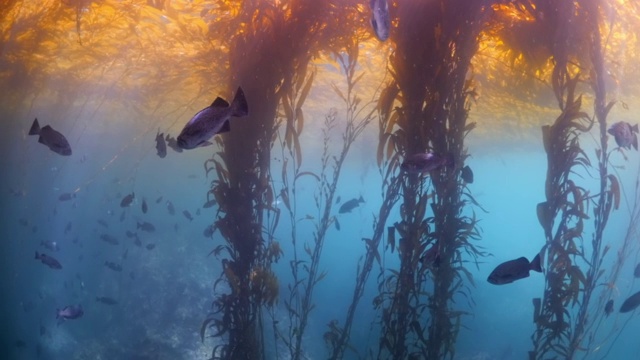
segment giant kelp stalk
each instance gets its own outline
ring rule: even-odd
[[[476,219],[462,214],[465,207],[471,200],[463,195],[463,185],[458,176],[465,160],[464,137],[474,126],[466,123],[469,109],[468,97],[471,83],[467,77],[470,61],[477,48],[477,37],[485,24],[486,2],[437,1],[433,2],[400,2],[397,6],[397,31],[391,35],[397,47],[390,60],[392,81],[381,95],[380,108],[383,115],[379,154],[386,154],[385,181],[389,186],[382,207],[392,206],[394,198],[401,192],[400,220],[388,229],[388,249],[397,250],[401,268],[384,274],[378,280],[379,295],[374,298],[374,306],[381,311],[381,332],[377,357],[398,359],[413,358],[435,359],[452,358],[455,352],[454,344],[461,324],[463,312],[451,308],[455,295],[466,296],[471,301],[469,292],[470,274],[463,266],[463,252],[474,258],[483,254],[470,242],[478,236]],[[454,164],[430,173],[430,178],[398,172],[401,157],[427,150],[451,158]],[[353,302],[358,300],[358,289],[372,267],[366,266],[359,275]],[[379,222],[374,232],[374,241],[380,241],[381,231]],[[382,219],[390,209],[383,209],[380,213]],[[373,242],[369,249],[377,249],[379,243]],[[428,279],[433,287],[428,291]],[[366,264],[371,262],[369,253]],[[392,110],[396,101],[399,105]]]
[[[215,329],[214,336],[226,338],[226,342],[214,348],[212,356],[227,359],[257,359],[264,356],[260,312],[262,306],[273,304],[278,288],[277,279],[265,265],[264,256],[269,253],[270,239],[264,240],[265,214],[275,211],[270,203],[273,199],[270,153],[277,134],[276,111],[283,96],[288,94],[300,70],[306,68],[314,53],[332,46],[341,39],[344,24],[339,23],[347,12],[347,3],[295,1],[276,3],[260,1],[220,2],[208,28],[229,51],[230,87],[243,86],[249,105],[249,117],[232,122],[231,131],[222,139],[223,151],[214,162],[221,170],[211,189],[220,207],[220,215],[214,224],[226,241],[226,257],[222,262],[224,279],[229,285],[229,293],[219,293],[213,304],[213,312],[203,324],[203,330],[210,326]],[[257,286],[253,279],[258,271],[264,272],[269,287]]]
[[[542,126],[544,148],[547,154],[548,167],[545,189],[546,200],[537,206],[538,219],[544,230],[546,241],[544,256],[545,289],[543,299],[534,299],[534,319],[536,329],[533,335],[534,350],[529,353],[530,359],[547,359],[553,355],[572,360],[591,340],[585,338],[585,331],[595,317],[589,316],[589,304],[604,272],[601,268],[602,262],[608,248],[602,249],[603,235],[611,210],[618,207],[620,197],[618,180],[614,175],[608,174],[606,116],[614,103],[605,104],[604,69],[600,40],[598,8],[596,4],[580,7],[571,1],[563,1],[559,6],[548,8],[550,18],[561,19],[557,24],[555,42],[552,51],[555,63],[552,79],[553,89],[562,112],[553,124]],[[573,59],[575,64],[589,63],[575,55],[577,40],[576,34],[588,34],[594,76],[592,85],[595,93],[595,121],[581,110],[581,96],[576,95],[579,76],[570,74],[578,70],[568,60]],[[573,179],[574,174],[587,173],[593,168],[587,155],[580,146],[579,137],[591,129],[596,120],[599,128],[598,166],[596,170],[599,181],[598,192],[593,196]],[[594,228],[590,247],[583,242],[585,222],[592,219],[588,214],[592,203]]]

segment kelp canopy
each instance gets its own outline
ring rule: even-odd
[[[338,193],[357,192],[341,185],[349,155],[363,133],[377,131],[378,142],[363,145],[379,170],[382,187],[369,192],[383,195],[362,241],[360,260],[353,264],[355,286],[344,318],[331,319],[322,331],[330,358],[428,359],[455,358],[458,337],[474,307],[474,274],[493,250],[482,246],[480,219],[492,216],[474,196],[461,172],[476,147],[491,147],[498,153],[517,148],[545,152],[547,169],[540,202],[531,212],[539,222],[545,237],[534,241],[540,244],[546,285],[534,302],[533,348],[529,358],[588,358],[611,338],[598,311],[611,296],[636,232],[636,198],[613,166],[627,159],[627,152],[616,148],[606,132],[612,121],[632,120],[640,89],[632,80],[640,76],[636,58],[639,52],[640,6],[632,1],[523,0],[519,1],[390,1],[391,38],[382,44],[371,34],[368,1],[345,0],[237,1],[27,1],[11,0],[0,3],[0,112],[10,132],[20,133],[25,117],[45,108],[72,129],[85,128],[93,118],[118,113],[108,121],[127,128],[130,118],[140,122],[144,135],[160,127],[175,133],[193,112],[209,104],[213,93],[228,98],[240,85],[249,99],[249,118],[234,123],[231,132],[217,137],[203,168],[211,183],[203,197],[217,202],[216,214],[210,220],[216,244],[210,255],[220,270],[209,315],[204,314],[199,336],[217,339],[209,351],[212,358],[233,359],[275,358],[285,353],[293,359],[306,358],[311,322],[318,305],[316,286],[333,275],[323,259],[330,247],[327,237],[341,237]],[[406,156],[428,150],[452,159],[450,164],[425,176],[402,172],[400,165]],[[370,308],[373,301],[375,344],[351,344],[357,309]],[[604,239],[610,216],[618,215],[624,195],[632,218],[625,242]],[[19,145],[18,138],[7,134],[6,148]],[[365,298],[366,287],[375,293]]]

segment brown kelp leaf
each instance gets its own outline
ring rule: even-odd
[[[339,95],[343,100],[346,104],[348,102],[347,99],[342,92],[336,85],[332,83],[331,86],[335,93]]]
[[[301,108],[305,101],[309,93],[316,73],[315,68],[314,70],[308,78],[300,95],[296,104],[296,108]]]
[[[302,109],[298,107],[297,109],[296,107],[296,131],[298,135],[302,133],[304,126],[304,117]]]
[[[393,83],[382,91],[378,103],[378,108],[384,119],[388,118],[390,112],[394,102],[399,92],[399,88]]]
[[[299,140],[299,138],[297,134],[296,133],[293,137],[294,141],[295,150],[297,165],[298,169],[301,165],[302,159],[302,155],[301,146]]]
[[[609,190],[613,195],[614,204],[614,208],[616,211],[619,207],[620,203],[620,188],[619,183],[616,176],[612,174],[610,174],[606,177],[609,179],[610,185],[610,190]]]
[[[533,320],[536,324],[540,315],[541,303],[541,298],[533,298],[532,300],[534,308]]]
[[[384,159],[384,150],[388,141],[392,134],[386,133],[382,134],[381,133],[379,144],[378,142],[377,161],[379,167],[382,167]]]
[[[283,188],[280,192],[280,197],[285,205],[289,211],[291,211],[287,188]]]

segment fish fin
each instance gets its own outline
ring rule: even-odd
[[[211,107],[218,107],[225,108],[229,107],[229,103],[225,100],[219,97],[217,97],[213,102],[211,105]]]
[[[43,137],[44,136],[40,136],[38,140],[39,143],[44,144],[46,145],[44,140]]]
[[[231,109],[232,107],[231,115],[235,117],[243,117],[248,115],[248,106],[245,95],[241,87],[238,87],[234,98],[232,102]]]
[[[530,270],[532,270],[538,272],[542,272],[540,255],[541,254],[537,254],[531,262],[530,265]]]
[[[615,136],[615,132],[614,132],[613,128],[608,129],[607,131],[610,135]]]
[[[229,132],[230,130],[230,121],[226,120],[218,132],[218,134],[223,133]]]
[[[211,145],[212,145],[212,143],[208,141],[204,141],[200,143],[196,146],[199,147],[205,147]]]
[[[638,133],[639,131],[638,124],[635,124],[635,125],[631,127],[632,131]]]
[[[31,135],[38,135],[40,131],[40,127],[37,119],[36,117],[30,129],[28,134]]]

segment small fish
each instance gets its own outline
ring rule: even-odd
[[[156,246],[155,244],[151,243],[150,243],[145,246],[147,250],[151,250],[155,248]]]
[[[59,201],[68,201],[76,197],[76,194],[74,193],[62,193],[58,198]]]
[[[338,196],[335,203],[336,205],[340,203],[341,199],[341,198],[342,197]]]
[[[333,217],[334,221],[334,223],[336,230],[340,231],[341,229],[340,223],[339,222],[337,218],[335,217]]]
[[[148,210],[148,205],[147,207],[146,199],[143,198],[142,205],[141,204],[141,209],[144,214],[146,214]]]
[[[637,278],[639,278],[640,276],[640,262],[635,268],[634,272],[634,276]]]
[[[358,199],[355,198],[347,201],[343,204],[342,205],[339,210],[339,213],[346,213],[350,212],[354,209],[360,205],[360,203],[364,203],[364,199],[361,195]]]
[[[72,223],[71,222],[67,222],[69,223],[67,224],[64,230],[64,234],[67,234],[70,230],[71,232],[72,227]]]
[[[230,131],[230,123],[229,121],[231,117],[243,117],[248,115],[248,105],[243,90],[239,87],[230,106],[224,99],[217,97],[210,106],[199,111],[185,126],[177,138],[178,146],[183,149],[191,149],[202,146],[206,146],[210,144],[208,140],[217,134]]]
[[[118,245],[119,243],[119,241],[114,237],[108,234],[102,234],[99,238],[106,242],[113,245]]]
[[[105,261],[103,265],[110,269],[117,272],[121,272],[122,271],[122,267],[121,265],[114,262]]]
[[[201,212],[200,208],[199,207],[196,211],[196,216],[200,216]]]
[[[533,270],[537,272],[542,272],[540,254],[537,254],[530,263],[524,256],[517,259],[505,262],[499,265],[492,271],[487,280],[490,283],[496,285],[501,285],[511,283],[517,280],[529,277],[530,270]]]
[[[474,175],[470,167],[468,165],[464,167],[463,167],[461,171],[461,176],[462,180],[469,184],[472,184],[474,180]]]
[[[213,225],[209,225],[204,229],[203,234],[204,237],[212,237],[214,232],[215,232],[215,226]]]
[[[417,153],[407,157],[401,165],[401,169],[408,173],[421,174],[437,170],[445,166],[453,166],[454,162],[452,156],[441,156],[432,152],[425,152],[421,153]]]
[[[387,0],[370,0],[370,6],[372,13],[371,24],[377,37],[381,41],[386,41],[389,37],[391,24],[390,19]]]
[[[102,219],[97,219],[99,220],[96,220],[100,225],[106,228],[110,227],[109,226],[109,225],[106,221]]]
[[[633,310],[640,305],[640,291],[639,291],[627,298],[623,303],[619,311],[620,313],[624,313],[629,312]]]
[[[427,267],[431,267],[432,266],[436,268],[439,267],[440,263],[440,259],[439,246],[437,242],[428,249],[420,259],[423,265]]]
[[[80,304],[76,306],[72,305],[67,306],[62,309],[56,309],[56,319],[60,319],[67,320],[76,319],[82,317],[84,313],[83,310],[82,306]]]
[[[96,301],[100,302],[107,305],[114,305],[118,304],[118,301],[112,298],[104,296],[100,297],[96,297]]]
[[[183,214],[189,221],[193,221],[193,218],[191,214],[188,210],[184,210],[183,213]]]
[[[638,143],[637,134],[639,131],[638,124],[631,126],[629,123],[621,121],[614,124],[608,129],[608,133],[614,137],[617,144],[620,147],[630,149],[632,145],[638,151]]]
[[[163,197],[164,196],[161,196],[156,199],[156,204],[160,203],[162,201]]]
[[[135,197],[135,195],[133,191],[132,193],[127,195],[121,200],[120,207],[126,207],[130,206],[133,201]]]
[[[209,200],[201,207],[204,208],[209,208],[215,206],[217,203],[215,199],[211,199],[213,200]]]
[[[63,156],[70,156],[72,152],[71,148],[67,140],[64,135],[53,129],[51,126],[47,125],[41,128],[40,127],[36,117],[29,131],[28,135],[39,135],[39,139],[38,142],[47,146],[50,150]]]
[[[604,312],[607,317],[613,312],[614,305],[614,301],[615,300],[611,299],[606,303],[604,310]]]
[[[41,243],[40,245],[52,251],[56,252],[60,250],[60,249],[56,241],[52,241],[49,240],[45,241],[41,241]]]
[[[127,230],[126,232],[126,236],[129,238],[132,238],[136,236],[137,234],[131,231]]]
[[[167,148],[164,137],[163,138],[163,133],[159,133],[159,129],[155,139],[156,143],[156,145],[157,155],[161,158],[165,158],[167,154]]]
[[[175,209],[173,203],[169,201],[167,201],[167,209],[170,215],[175,215]]]
[[[36,251],[35,254],[35,259],[40,261],[44,264],[53,269],[62,269],[62,266],[59,261],[52,257],[45,254],[44,253],[40,254]]]
[[[155,230],[155,226],[152,224],[148,222],[144,221],[145,222],[137,222],[137,229],[139,229],[146,232],[154,232]]]
[[[166,137],[167,145],[171,148],[176,152],[180,153],[184,150],[181,148],[180,148],[178,144],[176,139],[167,134]]]

